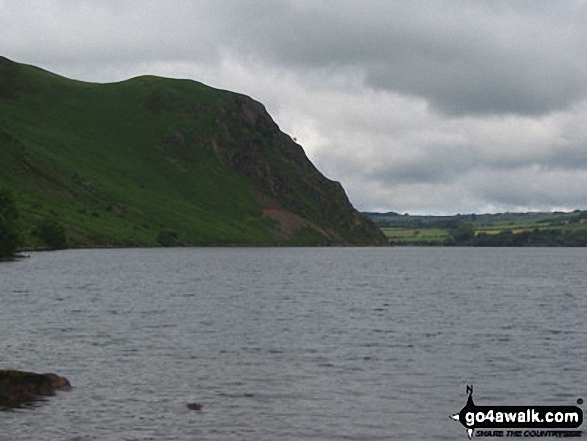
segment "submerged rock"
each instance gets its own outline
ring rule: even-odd
[[[188,403],[187,406],[188,409],[191,410],[199,411],[202,410],[203,406],[203,404],[199,403]]]
[[[56,390],[67,390],[71,388],[70,382],[65,378],[52,373],[41,374],[14,370],[0,370],[0,406],[7,407],[15,407],[35,400],[42,396],[46,396],[53,395]]]

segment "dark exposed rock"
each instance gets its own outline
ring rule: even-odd
[[[149,109],[152,113],[156,115],[160,115],[170,108],[175,100],[175,96],[173,94],[167,93],[161,90],[155,90],[148,98],[145,107]]]
[[[190,410],[198,411],[202,410],[203,406],[203,404],[199,403],[188,403],[186,407]]]
[[[322,175],[307,157],[302,147],[280,130],[262,104],[245,95],[233,94],[222,108],[222,118],[219,123],[221,138],[213,142],[214,150],[220,161],[231,166],[246,176],[264,191],[264,195],[276,203],[272,206],[266,206],[267,209],[279,208],[301,217],[307,221],[303,226],[314,230],[334,244],[387,244],[386,238],[371,220],[357,212],[349,201],[341,184]]]
[[[46,396],[53,395],[56,390],[68,390],[71,386],[67,379],[58,375],[51,373],[42,374],[13,370],[0,370],[0,406],[7,407],[15,407],[35,400],[42,396]]]

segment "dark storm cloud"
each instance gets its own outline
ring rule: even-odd
[[[535,115],[563,109],[584,98],[587,92],[587,57],[582,42],[585,36],[582,30],[587,14],[584,2],[484,1],[417,2],[372,0],[367,3],[347,1],[300,2],[259,0],[244,2],[221,2],[235,13],[223,20],[225,40],[242,54],[265,59],[300,69],[310,69],[328,66],[354,66],[362,70],[367,84],[372,87],[425,98],[437,109],[450,115],[479,114],[514,114]]]
[[[390,185],[422,183],[431,184],[452,182],[460,176],[477,167],[479,154],[470,148],[438,145],[431,145],[430,151],[422,152],[415,158],[408,158],[397,160],[391,160],[387,163],[381,163],[374,173],[365,173],[372,179]]]

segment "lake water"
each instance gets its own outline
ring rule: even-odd
[[[27,259],[0,264],[0,367],[58,373],[68,378],[74,387],[70,392],[61,392],[32,408],[0,412],[0,440],[466,440],[465,428],[447,417],[465,406],[467,384],[474,384],[475,403],[481,405],[575,405],[578,398],[587,398],[587,249],[356,248],[195,248],[191,249],[79,250],[33,254]],[[203,403],[200,413],[186,409],[187,402]]]

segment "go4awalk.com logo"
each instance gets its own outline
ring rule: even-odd
[[[466,429],[469,439],[473,437],[553,437],[558,438],[581,437],[583,433],[579,430],[569,430],[579,428],[583,421],[583,414],[581,409],[576,406],[478,406],[473,403],[473,386],[467,386],[468,399],[466,404],[458,414],[450,415],[452,419],[461,423]],[[577,404],[583,404],[582,399],[578,399]]]

